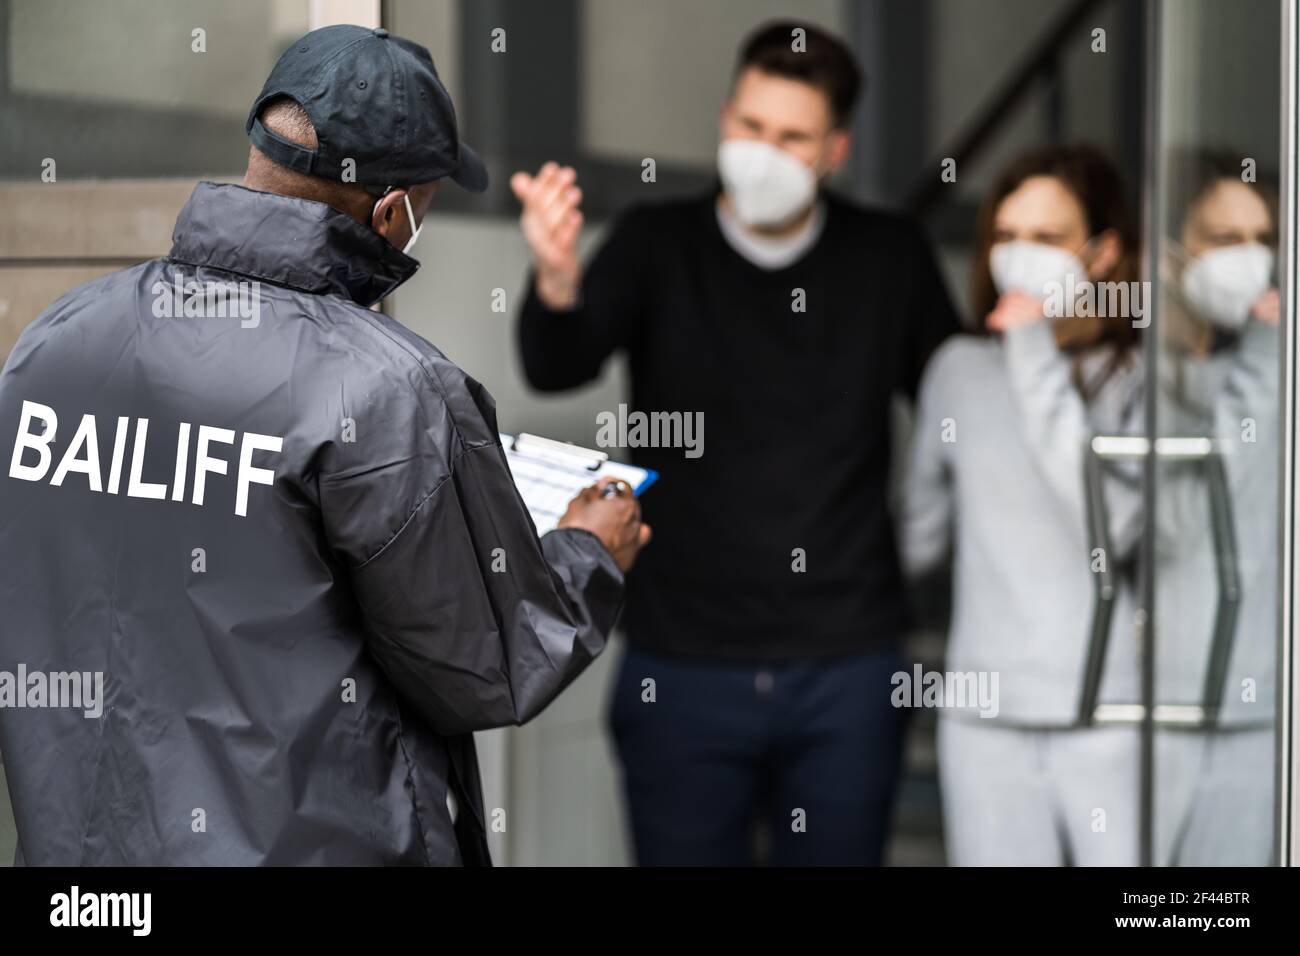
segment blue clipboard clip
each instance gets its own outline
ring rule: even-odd
[[[645,469],[646,476],[638,486],[633,491],[634,496],[640,496],[643,492],[657,481],[659,474],[657,471],[650,469]]]

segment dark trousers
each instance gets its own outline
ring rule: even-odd
[[[610,723],[623,769],[624,786],[638,864],[649,866],[743,866],[755,862],[755,846],[768,846],[767,859],[777,866],[880,865],[900,770],[904,711],[890,705],[891,675],[905,667],[896,648],[830,658],[747,664],[664,656],[632,646],[622,660],[610,704]],[[646,679],[653,680],[653,702],[648,701]]]

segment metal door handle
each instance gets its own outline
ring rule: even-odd
[[[1202,462],[1206,474],[1218,590],[1210,651],[1199,705],[1156,705],[1151,718],[1159,725],[1210,728],[1218,724],[1233,645],[1241,596],[1240,575],[1231,504],[1223,458],[1212,439],[1202,436],[1156,438],[1154,443],[1142,436],[1095,436],[1090,443],[1084,464],[1085,496],[1090,553],[1099,546],[1109,555],[1109,518],[1102,480],[1103,461],[1143,458],[1153,453],[1158,457]],[[1088,726],[1098,723],[1138,723],[1147,715],[1143,704],[1098,705],[1116,589],[1109,565],[1096,575],[1090,637],[1083,672],[1077,725]]]

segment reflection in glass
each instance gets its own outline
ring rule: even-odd
[[[1203,456],[1162,459],[1156,502],[1157,568],[1157,715],[1201,714],[1202,727],[1159,727],[1156,745],[1158,788],[1155,863],[1261,865],[1269,862],[1272,843],[1274,670],[1276,654],[1277,491],[1279,402],[1279,296],[1274,281],[1277,193],[1239,152],[1189,149],[1169,152],[1170,235],[1163,249],[1159,417],[1163,437],[1209,439]]]
[[[1158,865],[1263,865],[1273,860],[1275,767],[1274,706],[1278,652],[1279,454],[1279,306],[1274,269],[1278,229],[1274,178],[1279,156],[1280,4],[1268,2],[1234,4],[1189,0],[1158,5],[1156,22],[1159,137],[1153,155],[1155,234],[1149,256],[1158,283],[1152,391],[1156,435],[1152,588],[1155,715],[1151,860]]]

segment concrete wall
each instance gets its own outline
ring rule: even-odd
[[[250,77],[265,77],[286,43],[308,31],[307,0],[226,0],[220,4],[202,0],[169,0],[165,16],[160,16],[156,0],[120,0],[88,4],[81,0],[11,0],[8,85],[14,92],[64,97],[110,104],[171,108],[178,105],[243,120],[249,108],[247,88]],[[206,53],[192,49],[192,30],[203,29]],[[124,51],[130,51],[132,69],[122,69]]]

